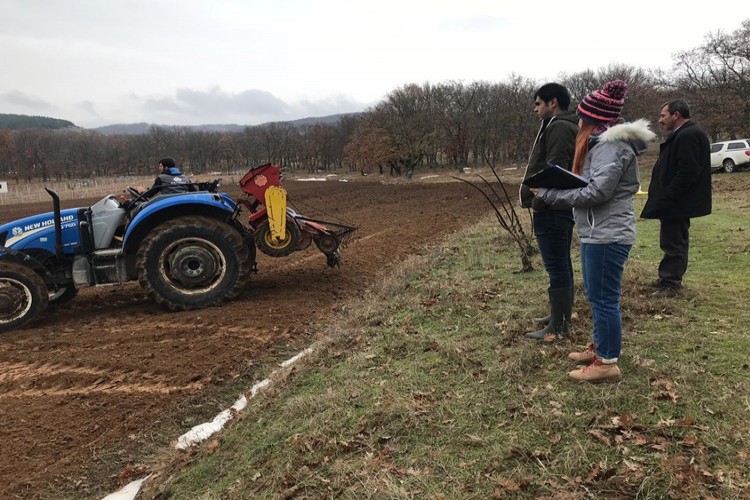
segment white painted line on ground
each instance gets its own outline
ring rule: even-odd
[[[101,500],[134,500],[139,491],[142,485],[150,476],[145,477],[140,479],[132,482],[127,485],[118,491],[108,495]]]
[[[189,431],[178,438],[175,448],[179,450],[184,450],[200,442],[204,441],[220,430],[238,413],[246,408],[248,401],[248,397],[243,393],[230,408],[222,411],[210,422],[203,423],[195,426]],[[101,500],[134,500],[143,484],[150,475],[130,483],[116,492],[106,496]],[[253,385],[249,392],[249,399],[254,397],[260,390],[269,386],[273,377],[279,370],[273,371],[269,377]],[[280,363],[281,369],[289,367],[313,351],[313,347],[308,347],[293,357]]]
[[[312,348],[310,347],[302,351],[293,357],[281,363],[280,366],[283,368],[287,367],[297,362],[298,360],[312,352]]]

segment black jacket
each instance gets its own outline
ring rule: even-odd
[[[154,182],[152,188],[160,187],[159,194],[170,194],[188,192],[190,181],[188,177],[181,173],[179,169],[172,167],[157,177]]]
[[[648,219],[673,219],[698,217],[710,214],[712,209],[710,157],[710,145],[708,137],[699,127],[689,120],[666,138],[660,146],[660,154],[653,170],[646,203],[640,217]]]
[[[532,148],[524,177],[524,180],[546,168],[548,161],[569,170],[572,166],[575,144],[575,139],[578,132],[578,119],[573,111],[565,111],[547,120],[543,120]],[[520,193],[521,207],[542,210],[547,208],[546,204],[532,194],[527,186],[521,184]]]

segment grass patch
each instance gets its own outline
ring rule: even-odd
[[[545,346],[522,339],[532,316],[546,313],[546,276],[538,259],[534,273],[517,274],[520,264],[513,245],[488,218],[427,257],[414,257],[365,299],[353,300],[327,331],[327,340],[279,383],[255,398],[230,429],[149,481],[145,496],[160,494],[175,498],[402,498],[413,497],[440,498],[747,498],[750,470],[750,423],[749,314],[744,306],[750,258],[747,239],[750,223],[728,191],[719,190],[713,216],[692,221],[690,263],[683,294],[677,299],[650,299],[648,284],[654,277],[661,253],[658,247],[658,221],[638,221],[638,242],[625,269],[623,302],[624,336],[621,384],[600,386],[578,385],[567,380],[567,352],[588,341],[591,325],[588,308],[580,288],[580,264],[575,262],[578,282],[574,328],[570,341]],[[715,182],[728,188],[730,175]]]

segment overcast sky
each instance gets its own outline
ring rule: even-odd
[[[398,87],[408,83],[456,81],[505,81],[512,73],[544,82],[569,73],[620,63],[646,68],[671,69],[674,52],[699,46],[707,34],[717,30],[734,31],[750,16],[749,0],[681,2],[631,0],[624,2],[581,1],[369,0],[0,0],[0,113],[40,115],[69,120],[82,127],[141,122],[170,125],[229,124],[247,125],[364,110]]]

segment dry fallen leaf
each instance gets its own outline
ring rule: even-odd
[[[611,444],[610,438],[604,433],[601,430],[597,429],[592,429],[587,432],[594,437],[599,441],[604,444],[608,446],[612,445]]]
[[[214,439],[207,444],[207,450],[209,453],[213,453],[217,451],[220,446],[218,439]]]
[[[588,475],[584,481],[584,483],[591,483],[598,477],[601,472],[601,464],[597,463],[592,470]]]

